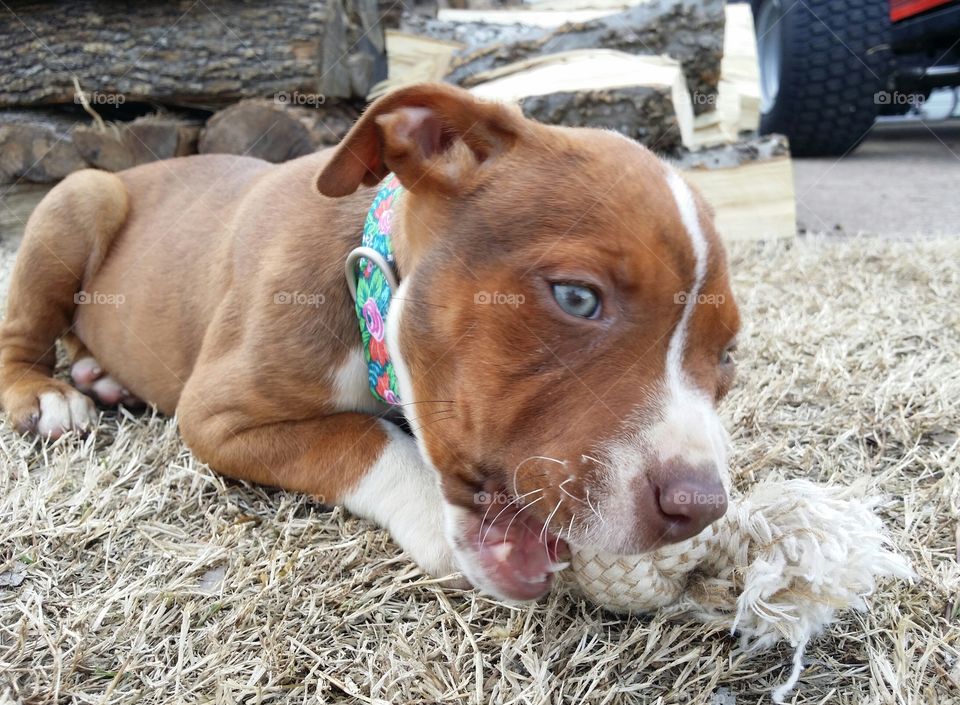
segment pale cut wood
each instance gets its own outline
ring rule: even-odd
[[[386,42],[388,57],[388,79],[375,85],[368,96],[369,101],[394,89],[415,83],[441,81],[450,69],[454,54],[466,45],[458,42],[441,40],[388,29],[386,33]]]
[[[535,57],[489,71],[477,76],[479,83],[469,90],[481,98],[520,104],[525,115],[549,124],[596,127],[613,129],[658,151],[667,152],[692,139],[693,117],[690,100],[679,64],[668,57],[639,56],[601,49],[572,51]]]
[[[725,240],[768,240],[794,237],[796,233],[796,211],[792,164],[786,139],[781,136],[773,135],[741,141],[735,144],[686,155],[677,161],[689,181],[698,188],[715,210],[718,231]]]
[[[752,13],[749,4],[728,4],[726,8],[726,25],[724,43],[724,56],[721,63],[721,72],[722,80],[729,82],[734,86],[739,97],[738,131],[755,131],[759,128],[760,105],[760,79],[756,40]]]
[[[694,150],[713,147],[732,143],[737,141],[740,130],[740,117],[741,99],[736,87],[733,83],[721,79],[712,112],[697,115],[694,121],[693,140],[691,144],[685,145]]]
[[[695,108],[701,100],[711,106],[711,111],[696,116],[692,149],[701,149],[735,142],[741,133],[755,133],[759,126],[759,69],[756,50],[752,13],[748,5],[727,5],[724,41],[724,55],[721,65],[721,78],[716,96],[697,94],[692,95]]]
[[[716,211],[716,225],[723,238],[728,241],[745,240],[765,240],[789,238],[796,236],[796,210],[794,197],[792,165],[789,159],[779,159],[775,161],[746,164],[734,169],[712,170],[701,170],[687,173],[687,177],[703,194]]]

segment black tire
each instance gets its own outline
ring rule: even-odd
[[[778,133],[788,136],[794,156],[829,156],[846,154],[858,145],[869,131],[879,113],[891,66],[889,5],[887,0],[753,0],[761,74],[761,134]]]

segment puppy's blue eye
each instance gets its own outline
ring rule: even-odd
[[[559,305],[566,313],[580,318],[591,319],[598,316],[600,309],[600,300],[598,294],[592,289],[586,286],[575,284],[556,283],[552,285],[552,294]]]

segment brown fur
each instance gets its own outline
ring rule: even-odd
[[[26,430],[36,418],[38,394],[63,387],[51,378],[54,342],[68,333],[131,391],[167,413],[177,412],[185,440],[198,456],[226,475],[312,493],[334,502],[370,468],[387,439],[372,415],[338,407],[331,374],[360,344],[342,270],[344,257],[357,243],[374,184],[392,170],[406,187],[395,240],[400,276],[413,278],[401,336],[422,410],[422,434],[450,501],[467,506],[475,489],[489,485],[548,488],[547,512],[559,496],[552,468],[531,468],[509,476],[531,454],[576,458],[595,441],[608,438],[659,384],[670,333],[683,313],[673,296],[691,287],[693,257],[658,160],[645,149],[609,133],[542,126],[503,106],[479,102],[456,88],[426,85],[398,91],[375,103],[339,147],[276,166],[237,156],[200,156],[153,163],[114,175],[85,170],[56,187],[31,217],[13,278],[6,320],[0,330],[0,401],[15,425]],[[713,253],[704,292],[724,298],[722,305],[697,307],[687,353],[698,386],[719,400],[730,386],[730,374],[716,363],[739,326],[722,250],[712,224],[703,220]],[[605,316],[599,321],[569,320],[550,299],[549,280],[589,282],[603,293]],[[73,305],[77,291],[123,294],[123,306]],[[523,294],[521,306],[476,305],[475,296],[481,291]],[[276,305],[277,292],[298,292],[323,297],[320,307]],[[562,470],[579,478],[567,490],[576,495],[590,479],[591,467],[585,464]],[[561,526],[570,518],[563,509],[552,523]]]

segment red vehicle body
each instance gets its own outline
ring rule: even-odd
[[[919,15],[927,11],[940,6],[948,4],[951,0],[891,0],[890,5],[890,18],[892,22],[895,22]]]

